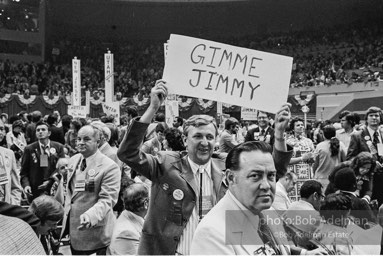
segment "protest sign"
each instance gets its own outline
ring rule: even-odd
[[[169,127],[172,127],[173,125],[173,121],[176,116],[179,116],[179,108],[178,101],[176,100],[167,100],[165,106],[165,112],[166,122]]]
[[[224,44],[206,40],[172,34],[170,38],[163,76],[163,79],[167,82],[169,93],[207,99],[262,110],[267,112],[276,113],[283,103],[287,101],[293,58]]]
[[[246,120],[257,120],[257,115],[258,111],[254,109],[243,107],[241,107],[241,119]]]
[[[113,116],[115,120],[115,124],[118,125],[120,124],[120,107],[119,102],[109,102],[105,103],[102,103],[103,111],[106,115],[111,115]]]
[[[105,102],[111,102],[113,101],[114,91],[114,74],[113,59],[113,55],[109,50],[108,53],[104,54],[105,74]]]
[[[82,118],[86,118],[87,113],[88,115],[87,106],[79,106],[69,105],[68,108],[68,114],[74,117]]]
[[[72,77],[73,89],[73,93],[72,104],[75,106],[80,106],[81,104],[81,65],[80,60],[77,59],[77,57],[74,57],[74,59],[72,59]]]
[[[86,101],[85,100],[86,104],[85,104],[87,108],[87,113],[90,113],[90,92],[88,89],[85,93]]]

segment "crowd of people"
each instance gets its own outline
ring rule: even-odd
[[[167,94],[166,82],[158,80],[151,90],[150,105],[141,117],[134,108],[127,108],[118,127],[111,116],[105,116],[98,119],[74,118],[68,115],[59,116],[58,110],[44,117],[38,110],[31,113],[23,111],[14,116],[0,115],[0,221],[2,241],[0,251],[6,254],[58,254],[61,246],[69,244],[73,255],[153,255],[165,255],[212,254],[216,255],[261,254],[380,254],[382,231],[380,227],[383,197],[382,179],[383,157],[383,111],[375,106],[366,111],[364,123],[355,112],[341,112],[338,123],[325,122],[310,130],[306,128],[302,119],[291,116],[289,104],[284,104],[274,117],[265,112],[258,111],[257,121],[244,124],[231,116],[218,127],[214,117],[206,115],[194,115],[186,119],[177,116],[171,125],[166,123],[164,113],[157,113]]]
[[[109,48],[114,55],[115,64],[114,73],[115,92],[118,97],[148,96],[155,81],[162,77],[164,59],[163,48],[163,42],[154,41],[146,42],[130,42],[122,39],[114,43],[108,43],[93,39],[64,39],[60,38],[54,41],[50,59],[44,63],[23,63],[17,64],[7,60],[0,60],[0,92],[37,95],[66,95],[72,92],[72,74],[71,61],[75,56],[81,60],[81,72],[83,93],[87,90],[94,92],[102,93],[104,86],[104,54]],[[289,56],[294,58],[290,87],[319,86],[327,86],[335,84],[351,84],[355,82],[373,83],[383,80],[382,75],[383,60],[382,49],[382,29],[379,25],[365,27],[359,24],[353,24],[348,27],[337,27],[307,31],[291,32],[275,35],[254,35],[232,38],[208,38],[237,46]],[[3,49],[7,49],[6,44]]]

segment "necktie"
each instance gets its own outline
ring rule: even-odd
[[[373,138],[373,143],[376,148],[377,148],[377,144],[379,143],[379,139],[378,136],[379,136],[377,131],[375,131]]]
[[[86,161],[87,160],[83,159],[81,165],[81,169],[80,169],[82,173],[86,168],[88,166],[86,165]]]
[[[46,145],[42,145],[42,150],[43,154],[47,154],[49,157],[49,149],[48,145],[44,146]]]
[[[259,135],[264,136],[265,134],[265,130],[263,128],[261,131],[261,134]]]
[[[276,241],[275,240],[274,236],[273,236],[271,231],[267,224],[267,221],[263,213],[259,213],[259,226],[258,233],[261,238],[264,242],[264,243],[269,245],[270,247],[274,249],[274,250],[277,254],[281,254]]]
[[[202,184],[203,180],[202,182],[203,174],[203,169],[201,169],[199,170],[200,174],[200,184],[199,199],[199,220],[201,221],[203,216],[202,215],[202,186],[203,182]]]

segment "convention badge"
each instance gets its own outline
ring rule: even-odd
[[[270,139],[271,137],[269,133],[268,135],[266,135],[265,141],[266,143],[270,143]]]
[[[44,154],[41,154],[40,157],[40,167],[48,167],[48,155]]]
[[[259,136],[259,141],[265,141],[265,136],[261,135],[263,136]]]
[[[213,202],[213,196],[211,195],[209,196],[202,196],[202,216],[204,216],[212,209],[214,205]]]
[[[159,149],[156,147],[154,147],[153,151],[156,153],[158,153]]]
[[[75,192],[81,192],[85,191],[85,180],[76,180],[74,191]]]
[[[177,189],[173,191],[173,198],[177,200],[182,200],[184,198],[184,194],[182,190],[178,189]]]
[[[383,156],[383,144],[382,143],[378,143],[377,146],[377,148],[379,156]]]
[[[364,138],[367,142],[368,140],[369,142],[370,138],[369,136],[365,136]]]
[[[56,153],[56,149],[52,147],[51,146],[50,150],[49,150],[52,155],[55,155]]]
[[[259,140],[259,134],[261,133],[257,132],[254,132],[253,135],[255,140]]]
[[[169,189],[169,185],[166,183],[165,182],[162,186],[163,190],[167,191]]]
[[[367,144],[370,148],[372,146],[372,142],[370,141],[366,141]],[[368,137],[367,135],[366,137]]]

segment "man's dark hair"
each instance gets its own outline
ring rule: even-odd
[[[272,150],[270,145],[264,142],[260,141],[249,141],[238,145],[231,149],[226,158],[226,168],[234,171],[239,170],[240,166],[240,156],[242,152],[260,151],[264,153],[268,153],[272,154]]]
[[[303,198],[307,199],[313,194],[316,192],[320,195],[322,194],[322,189],[323,187],[321,183],[315,180],[306,180],[302,185],[300,189],[300,196]]]
[[[302,118],[298,117],[294,117],[290,122],[290,123],[289,127],[292,132],[294,131],[295,123],[299,121],[304,123],[304,120]]]
[[[133,212],[137,212],[141,210],[144,205],[144,200],[148,199],[149,195],[147,187],[142,183],[133,183],[126,188],[123,193],[123,199],[126,211],[127,210]]]
[[[346,116],[351,114],[351,112],[347,110],[343,111],[339,114],[339,119],[341,119]]]
[[[348,213],[352,206],[352,202],[350,197],[344,193],[334,193],[326,196],[324,201],[321,204],[320,210],[320,214],[325,220],[330,221],[337,221],[337,222],[343,218],[347,217]]]
[[[50,130],[51,132],[51,128],[50,125],[42,120],[40,120],[40,121],[36,123],[36,130],[37,132],[37,127],[40,126],[44,125],[47,126],[49,132]]]
[[[258,111],[257,114],[257,119],[260,113],[262,113],[266,114],[269,119],[270,119],[271,115],[270,113],[263,111]]]
[[[157,113],[155,117],[155,121],[160,122],[165,122],[165,114],[160,112],[161,113]]]
[[[345,167],[345,168],[340,169],[335,175],[334,179],[335,187],[341,190],[352,192],[354,192],[356,190],[357,186],[356,176],[354,170],[349,167]]]
[[[83,125],[81,121],[77,119],[73,119],[71,122],[71,123],[76,131],[79,131],[80,129]]]
[[[239,123],[238,120],[232,117],[228,118],[225,122],[225,129],[228,130],[233,126],[237,125]]]
[[[32,122],[36,123],[40,121],[42,117],[42,113],[39,111],[36,111],[32,112]]]
[[[132,118],[137,117],[138,115],[137,109],[133,107],[129,107],[131,106],[127,107],[126,108],[126,112],[129,116],[130,114]]]
[[[118,147],[118,143],[119,133],[117,126],[115,124],[108,122],[110,123],[106,123],[106,126],[110,129],[111,133],[111,134],[110,138],[108,142],[112,147],[114,146]]]
[[[51,126],[55,124],[57,122],[58,118],[55,114],[50,114],[48,117],[46,122]]]
[[[182,139],[182,132],[176,128],[169,128],[165,130],[164,134],[170,148],[174,151],[181,151],[185,150],[185,146]]]
[[[9,124],[13,124],[15,121],[20,120],[20,117],[16,115],[17,116],[11,116],[8,121]]]

